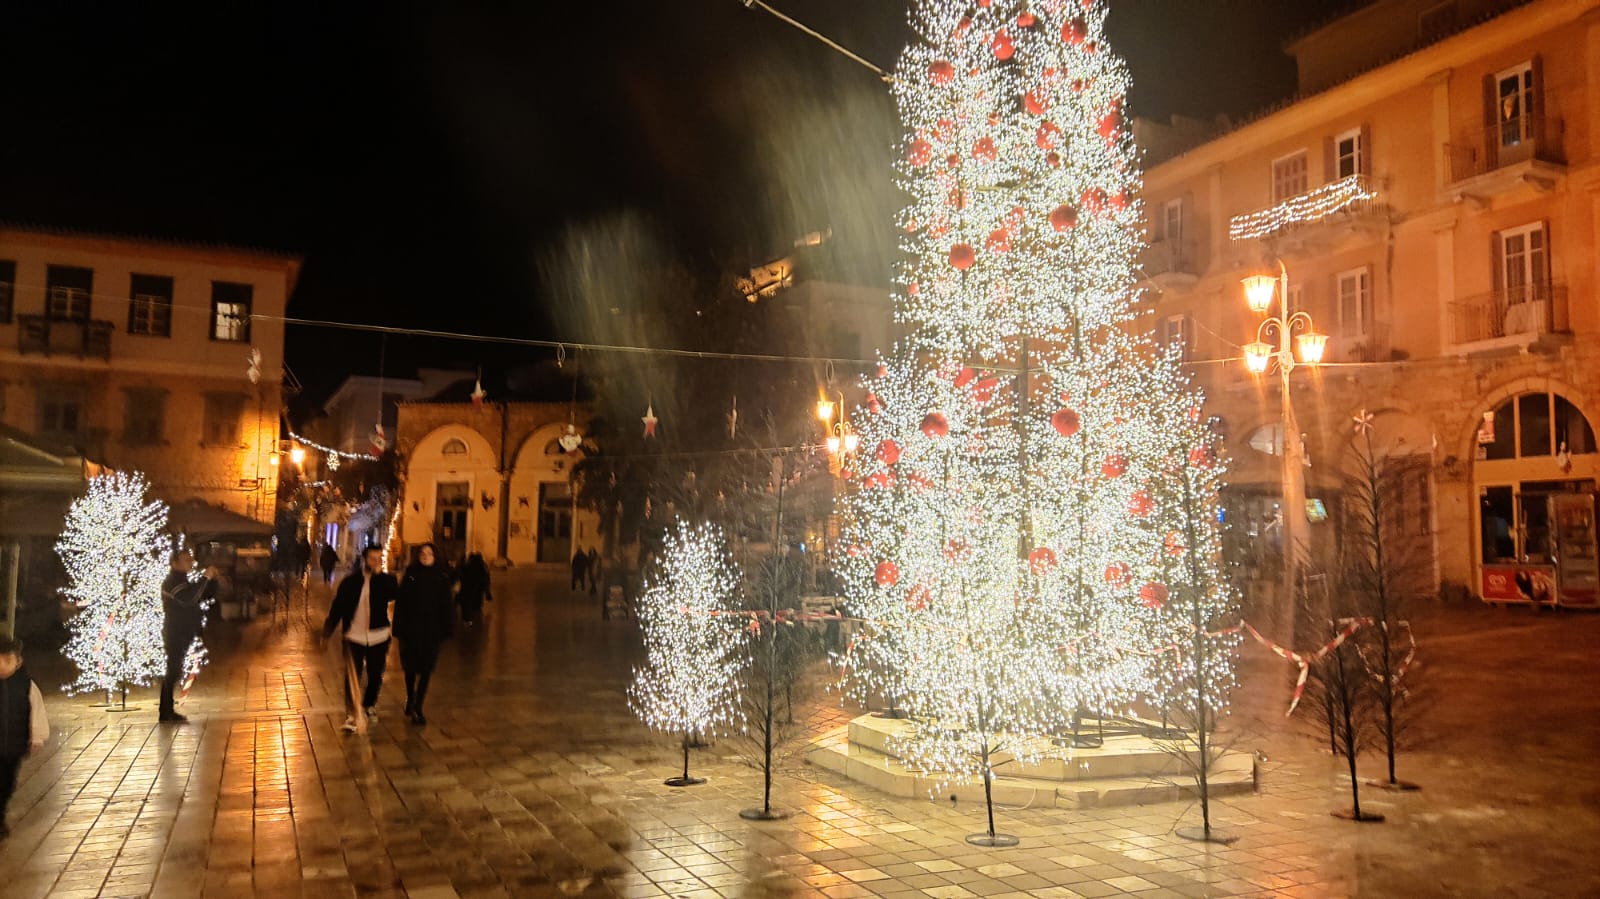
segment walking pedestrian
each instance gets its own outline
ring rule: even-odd
[[[591,546],[587,553],[589,585],[590,597],[596,596],[599,591],[599,583],[602,572],[601,558],[596,548]]]
[[[583,589],[586,578],[592,578],[589,568],[589,558],[581,547],[575,551],[571,561],[571,590],[575,592]]]
[[[308,571],[312,553],[312,548],[306,537],[302,535],[297,540],[295,548],[294,566],[294,574],[303,579]]]
[[[215,570],[209,567],[199,576],[193,574],[195,560],[189,549],[178,549],[172,556],[170,573],[162,584],[163,622],[162,632],[166,663],[159,704],[159,721],[184,724],[188,718],[175,710],[175,695],[184,675],[184,661],[201,628],[204,607],[215,595]]]
[[[339,556],[330,543],[324,543],[320,556],[319,563],[323,573],[325,583],[331,585],[339,562]]]
[[[406,569],[395,605],[394,632],[400,644],[400,656],[407,694],[406,717],[420,727],[426,724],[423,705],[443,640],[452,634],[455,615],[451,594],[452,581],[445,565],[438,563],[436,548],[432,543],[424,543],[418,551],[417,559]]]
[[[390,606],[397,596],[398,586],[394,577],[382,570],[382,551],[377,547],[369,547],[362,552],[362,569],[345,577],[338,586],[322,631],[324,642],[338,626],[343,628],[342,650],[349,655],[353,667],[346,667],[356,679],[346,687],[347,720],[343,727],[346,732],[356,732],[354,697],[364,670],[368,681],[360,703],[369,719],[376,719],[376,706],[386,665],[391,633]]]
[[[457,599],[461,607],[463,620],[469,627],[478,624],[484,601],[492,601],[489,570],[481,554],[473,551],[468,557],[461,570],[459,581],[460,586]]]
[[[0,840],[11,835],[6,820],[6,810],[15,788],[19,766],[25,756],[40,749],[49,736],[49,726],[41,692],[28,675],[23,663],[21,640],[0,637]]]

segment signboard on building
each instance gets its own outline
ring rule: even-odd
[[[1522,603],[1553,604],[1556,599],[1555,570],[1551,565],[1486,565],[1482,567],[1481,594],[1484,601],[1492,603]]]

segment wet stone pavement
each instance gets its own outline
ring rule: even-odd
[[[1450,606],[1418,615],[1420,701],[1430,710],[1399,773],[1425,787],[1415,794],[1365,790],[1364,805],[1389,816],[1383,824],[1354,824],[1328,816],[1348,803],[1348,780],[1303,724],[1282,717],[1281,664],[1250,651],[1241,672],[1248,686],[1228,727],[1235,745],[1262,752],[1260,790],[1216,804],[1215,818],[1241,838],[1232,847],[1197,845],[1172,833],[1198,816],[1190,802],[1107,810],[1005,809],[1000,827],[1023,838],[1019,848],[984,851],[962,841],[981,826],[981,803],[897,799],[808,766],[794,750],[783,760],[774,803],[794,813],[783,822],[747,822],[736,813],[760,802],[761,777],[736,739],[694,751],[691,765],[709,783],[684,790],[662,785],[681,762],[674,746],[639,727],[626,709],[625,690],[638,639],[631,621],[602,622],[592,599],[571,594],[557,575],[501,573],[487,622],[446,645],[423,729],[404,723],[398,661],[392,657],[379,717],[368,736],[343,736],[336,654],[316,647],[307,626],[326,605],[320,590],[291,612],[213,634],[217,656],[182,708],[192,717],[186,726],[157,725],[153,690],[137,691],[138,710],[110,713],[54,689],[65,672],[41,658],[31,664],[50,703],[55,733],[44,750],[26,762],[11,812],[12,836],[0,846],[0,894],[7,898],[93,896],[628,896],[1200,897],[1205,896],[1600,896],[1600,868],[1590,860],[1600,837],[1600,799],[1593,755],[1600,739],[1600,691],[1593,686],[1600,617]],[[802,730],[813,733],[844,723],[854,712],[825,694],[805,714]],[[1364,759],[1363,773],[1378,775],[1380,758]]]

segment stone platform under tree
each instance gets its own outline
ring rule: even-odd
[[[1192,767],[1171,743],[1160,743],[1148,736],[1108,730],[1100,747],[1041,745],[1038,761],[1026,765],[1001,752],[993,785],[993,798],[1000,805],[1080,809],[1136,805],[1193,798],[1199,790]],[[809,763],[898,797],[944,799],[953,796],[982,800],[982,781],[945,786],[906,767],[893,749],[894,738],[914,726],[910,721],[878,717],[868,713],[828,733],[808,747],[807,756]],[[1208,778],[1212,796],[1235,795],[1253,792],[1257,778],[1253,753],[1226,749],[1213,762]],[[1192,744],[1186,748],[1191,761],[1199,756]],[[1098,735],[1098,728],[1084,728],[1084,736]]]

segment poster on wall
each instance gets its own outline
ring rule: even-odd
[[[1555,569],[1551,566],[1527,565],[1486,565],[1482,567],[1481,596],[1486,603],[1504,603],[1553,604],[1556,599]]]

